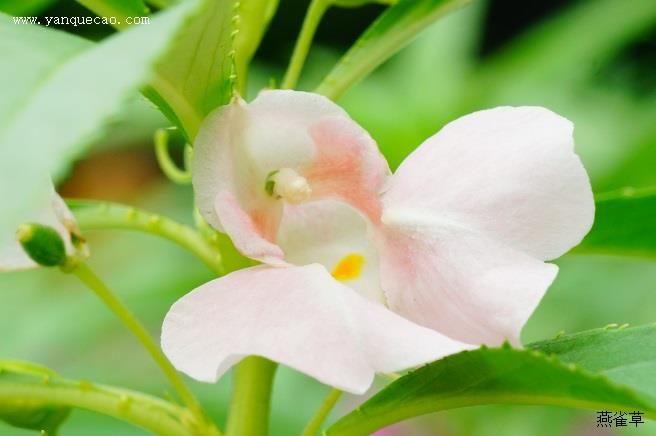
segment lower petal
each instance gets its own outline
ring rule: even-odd
[[[176,368],[201,381],[214,382],[233,365],[247,355],[258,355],[289,366],[324,383],[352,393],[361,394],[369,388],[376,372],[397,371],[425,363],[469,347],[426,328],[419,326],[364,298],[348,287],[334,280],[322,266],[316,264],[302,267],[277,268],[255,267],[239,271],[201,286],[175,303],[167,315],[162,328],[162,348]]]

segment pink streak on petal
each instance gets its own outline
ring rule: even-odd
[[[271,242],[273,229],[277,229],[279,212],[272,209],[265,211],[259,210],[251,211],[250,214],[243,210],[241,206],[231,193],[227,191],[221,191],[217,196],[215,203],[216,212],[224,229],[230,236],[236,248],[246,256],[274,266],[284,266],[289,265],[283,260],[284,254],[279,246]]]
[[[374,222],[378,222],[381,214],[381,204],[379,195],[385,184],[389,175],[389,168],[372,138],[352,120],[344,117],[328,117],[317,123],[309,129],[316,146],[317,156],[312,166],[304,170],[303,174],[309,181],[313,191],[313,198],[334,198],[343,200],[365,213]]]

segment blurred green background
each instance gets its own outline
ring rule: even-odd
[[[448,121],[473,110],[500,105],[544,105],[574,121],[576,144],[597,193],[625,187],[656,186],[656,1],[600,0],[565,1],[482,0],[441,20],[339,101],[372,134],[395,167],[409,152]],[[167,395],[166,384],[150,360],[105,308],[73,279],[51,271],[0,274],[0,357],[30,360],[51,367],[64,376],[127,386],[159,395]],[[561,331],[573,332],[614,323],[640,324],[656,321],[656,262],[641,259],[570,255],[559,259],[560,275],[524,330],[524,342],[552,337]],[[169,184],[158,172],[150,139],[154,128],[168,124],[151,105],[136,95],[91,156],[79,163],[61,190],[66,196],[114,200],[143,207],[191,223],[191,189]],[[178,298],[213,275],[191,255],[167,242],[145,235],[122,232],[96,232],[89,235],[93,255],[90,263],[157,336],[165,311]],[[444,412],[398,426],[389,435],[607,435],[612,430],[596,428],[596,413],[543,407],[488,406]],[[383,7],[372,5],[357,9],[330,10],[322,25],[305,71],[302,87],[312,89]],[[251,97],[272,78],[280,80],[307,4],[306,0],[283,0],[252,68],[250,80]],[[272,435],[298,434],[320,402],[328,388],[281,367],[275,384]],[[145,433],[112,419],[76,410],[61,431],[63,435],[137,435]],[[9,10],[20,15],[83,16],[91,15],[73,1],[40,1],[23,2],[24,10]],[[230,381],[228,376],[216,386],[191,382],[209,411],[223,424]],[[98,40],[113,32],[101,25],[62,29]],[[656,434],[656,423],[619,431],[637,435]],[[30,434],[0,424],[0,436]],[[346,398],[334,416],[362,400]]]

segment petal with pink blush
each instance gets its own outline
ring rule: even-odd
[[[426,215],[448,220],[543,260],[556,258],[580,242],[591,226],[594,215],[594,202],[587,174],[574,150],[573,127],[570,121],[546,109],[538,107],[501,107],[469,114],[451,123],[426,141],[404,161],[393,176],[383,200],[385,209],[411,210]]]
[[[237,250],[246,256],[274,266],[283,266],[288,264],[283,260],[284,253],[278,245],[270,241],[274,239],[280,217],[281,210],[280,205],[270,205],[268,209],[262,207],[249,213],[243,210],[241,206],[229,191],[222,191],[216,196],[215,207],[222,227],[231,238]]]
[[[451,222],[440,221],[410,213],[383,214],[383,220],[387,227],[380,236],[380,257],[381,283],[391,309],[408,319],[466,343],[497,345],[507,339],[518,346],[521,330],[557,274],[557,267],[538,260],[510,246]]]
[[[279,268],[257,267],[238,271],[201,286],[175,303],[165,318],[162,330],[162,348],[176,368],[200,381],[214,382],[233,365],[247,355],[258,355],[283,364],[309,375],[326,384],[357,394],[364,393],[372,383],[375,373],[396,371],[422,364],[470,347],[406,320],[378,304],[367,300],[348,287],[334,280],[322,266],[316,264],[300,267]]]
[[[380,194],[388,180],[390,172],[387,162],[378,149],[377,145],[367,132],[351,120],[346,118],[331,117],[323,119],[312,126],[310,132],[316,145],[317,155],[310,167],[303,170],[302,174],[308,179],[312,188],[314,198],[330,198],[342,200],[365,213],[374,223],[379,221],[381,212]]]
[[[379,195],[389,176],[389,169],[372,138],[338,106],[323,96],[306,92],[277,90],[261,92],[250,104],[238,99],[210,114],[203,123],[194,145],[193,182],[197,206],[203,217],[215,228],[228,234],[245,255],[261,260],[271,258],[270,253],[259,253],[268,240],[268,251],[274,250],[271,246],[277,230],[276,226],[285,203],[293,204],[325,198],[340,199],[361,210],[375,221],[379,220],[381,209]],[[216,205],[226,201],[216,199],[222,192],[228,194],[230,204],[226,205],[228,216],[224,217]]]

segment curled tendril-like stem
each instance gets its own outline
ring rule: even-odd
[[[167,129],[158,129],[154,135],[154,142],[156,155],[158,163],[164,174],[172,181],[177,184],[187,185],[191,183],[192,177],[189,168],[191,163],[192,153],[192,148],[188,145],[185,146],[184,159],[185,170],[181,170],[173,161],[169,152],[169,135]]]

